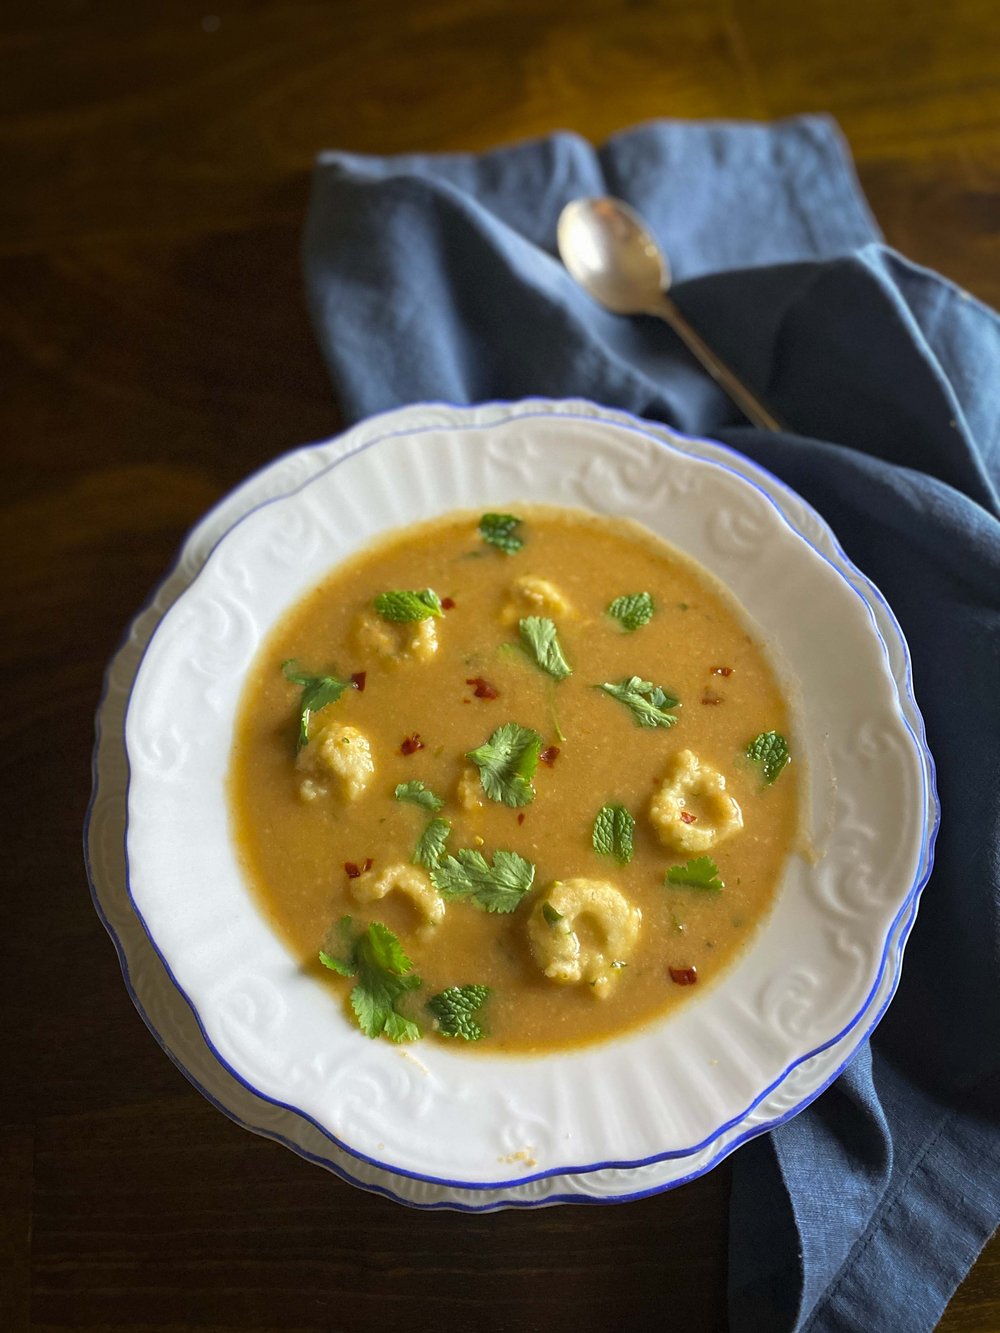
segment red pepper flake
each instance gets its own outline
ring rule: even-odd
[[[421,739],[419,733],[414,733],[410,736],[405,738],[401,743],[400,750],[404,756],[408,756],[424,748],[424,743]]]
[[[725,666],[716,666],[711,669],[711,674],[726,677],[730,676],[733,672],[733,668]]]
[[[704,694],[700,701],[704,705],[718,705],[723,703],[724,699],[718,696]]]
[[[524,823],[525,819],[525,813],[522,811],[517,814],[517,823],[520,825]]]
[[[364,692],[366,683],[366,677],[367,673],[364,671],[352,673],[351,679],[353,686],[359,693]]]
[[[680,818],[683,823],[690,825],[697,821],[697,817],[686,810],[681,810],[680,814]]]
[[[450,597],[444,597],[441,602],[442,609],[446,611],[453,609],[457,603]]]
[[[499,697],[499,691],[490,683],[482,677],[466,679],[466,684],[474,687],[474,693],[477,698],[491,700]]]
[[[691,985],[697,983],[697,969],[694,965],[686,968],[679,968],[669,967],[669,973],[672,981],[676,984],[683,986]]]
[[[344,869],[349,878],[354,879],[360,877],[363,873],[367,873],[372,868],[373,862],[372,858],[368,856],[360,868],[355,862],[344,862]]]
[[[553,745],[542,750],[539,755],[540,761],[550,767],[554,765],[555,761],[560,753],[560,749]]]

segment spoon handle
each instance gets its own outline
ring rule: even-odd
[[[672,327],[692,354],[751,422],[755,425],[772,431],[782,431],[787,429],[742,382],[705,342],[681,313],[671,298],[664,292],[658,304],[648,312],[658,316]]]

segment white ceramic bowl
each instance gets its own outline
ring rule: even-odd
[[[921,740],[901,636],[889,654],[875,620],[899,634],[876,592],[846,561],[811,510],[768,475],[717,445],[686,440],[583,404],[528,404],[471,409],[406,409],[301,455],[303,486],[281,499],[268,500],[235,523],[154,633],[132,688],[126,731],[129,765],[128,881],[137,913],[229,1080],[314,1134],[376,1186],[385,1178],[413,1202],[535,1202],[570,1195],[616,1197],[665,1187],[685,1174],[664,1164],[686,1158],[694,1175],[743,1138],[803,1105],[841,1065],[891,994],[917,891],[928,870],[935,817],[930,762]],[[240,878],[229,838],[222,786],[242,674],[272,623],[334,564],[380,531],[454,508],[508,505],[527,498],[631,515],[688,551],[726,582],[767,634],[801,702],[795,745],[806,763],[818,864],[792,863],[776,910],[752,948],[723,981],[668,1021],[616,1042],[542,1060],[466,1058],[431,1043],[403,1049],[361,1038],[268,930]],[[254,501],[286,489],[297,468],[293,457],[258,478]]]

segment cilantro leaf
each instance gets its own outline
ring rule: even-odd
[[[353,960],[356,935],[351,915],[344,915],[336,923],[328,933],[328,940],[336,932],[345,955],[348,959]],[[352,975],[352,972],[344,975]]]
[[[631,861],[633,854],[633,841],[635,825],[635,819],[627,809],[620,805],[604,805],[594,820],[592,838],[593,846],[598,853],[614,857],[620,864],[624,865]]]
[[[557,680],[561,680],[572,674],[572,670],[565,658],[558,640],[556,627],[552,619],[541,617],[529,617],[519,620],[519,630],[522,644],[528,654],[532,657],[539,668]]]
[[[396,1043],[407,1041],[418,1040],[422,1034],[418,1025],[395,1010],[391,1010],[386,1016],[382,1032]],[[421,981],[417,978],[415,983],[419,986]]]
[[[480,1040],[486,1033],[473,1016],[482,1006],[491,994],[490,988],[480,984],[471,984],[459,987],[450,987],[432,997],[428,1002],[427,1006],[437,1020],[437,1030],[441,1036],[458,1037],[468,1041]]]
[[[394,933],[379,922],[372,922],[355,942],[354,959],[358,981],[351,993],[351,1004],[361,1030],[368,1036],[374,1038],[384,1033],[395,1042],[414,1040],[420,1036],[420,1028],[397,1010],[398,1001],[409,991],[420,987],[422,980],[412,972],[412,964]]]
[[[409,622],[420,621],[433,616],[440,617],[444,614],[439,597],[431,588],[420,590],[393,590],[379,594],[374,600],[373,604],[376,611],[383,619],[392,622]]]
[[[488,798],[515,808],[533,801],[535,793],[530,781],[536,770],[543,742],[542,737],[535,731],[510,721],[496,729],[484,744],[467,753],[466,757],[479,768],[481,784]]]
[[[607,608],[607,614],[619,621],[626,632],[633,632],[649,622],[655,610],[655,605],[652,597],[647,591],[633,594],[622,595],[614,599]]]
[[[481,517],[478,528],[480,535],[484,541],[497,547],[509,555],[516,553],[523,547],[523,539],[515,534],[515,530],[521,523],[520,519],[510,514],[486,513]]]
[[[597,687],[623,703],[632,712],[635,723],[643,728],[672,727],[678,720],[677,716],[667,710],[679,706],[679,700],[661,688],[635,675],[616,683],[606,682]]]
[[[336,958],[321,949],[319,959],[322,964],[342,976],[355,976],[359,979],[351,992],[351,1004],[361,1030],[372,1039],[384,1033],[394,1041],[414,1040],[420,1036],[420,1027],[398,1012],[396,1006],[402,995],[422,985],[420,978],[412,973],[412,964],[394,933],[379,922],[373,922],[351,941],[351,917],[345,917],[337,924],[349,950],[349,959]]]
[[[720,891],[726,887],[719,876],[718,867],[710,857],[703,856],[691,860],[684,866],[673,866],[666,872],[665,884],[691,887],[705,890]]]
[[[542,915],[547,924],[551,927],[555,926],[558,922],[564,919],[564,915],[554,908],[550,902],[547,900],[542,903],[541,907]]]
[[[515,911],[534,881],[535,866],[512,851],[499,850],[494,853],[492,867],[480,852],[472,849],[462,849],[454,856],[443,857],[431,870],[431,880],[445,898],[470,898],[476,905],[489,912],[506,914]]]
[[[763,775],[765,786],[774,782],[782,770],[791,760],[789,749],[786,739],[775,731],[760,733],[747,747],[745,753],[751,761],[760,765]]]
[[[302,687],[299,705],[300,710],[297,748],[302,749],[309,742],[309,726],[311,714],[338,700],[345,689],[354,685],[351,679],[342,680],[333,675],[323,676],[313,675],[302,670],[295,659],[287,659],[282,664],[282,672],[287,680]]]
[[[417,843],[413,856],[413,862],[430,870],[437,865],[442,855],[451,830],[451,822],[435,816],[428,822]]]
[[[345,977],[354,976],[356,972],[354,961],[339,959],[320,949],[318,956],[323,966]]]
[[[396,785],[394,794],[396,800],[410,802],[433,812],[440,810],[445,803],[443,799],[439,797],[420,780],[413,780]]]

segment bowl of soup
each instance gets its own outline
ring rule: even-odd
[[[256,505],[232,526],[152,635],[133,685],[124,729],[129,762],[127,880],[134,909],[221,1068],[264,1101],[288,1110],[352,1158],[397,1179],[486,1193],[705,1154],[822,1051],[846,1052],[897,962],[928,862],[935,815],[927,754],[873,610],[879,596],[832,544],[825,550],[787,516],[778,482],[716,444],[673,438],[582,404],[531,404],[405,410],[342,437],[301,485]]]

